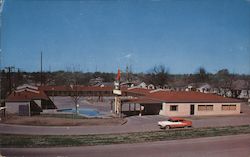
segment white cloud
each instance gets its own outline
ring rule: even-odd
[[[243,46],[239,46],[239,50],[242,51],[248,50],[247,49],[247,47]]]
[[[132,54],[128,54],[124,56],[126,57],[124,58],[129,58],[127,59],[131,58]]]
[[[5,0],[4,2],[4,0],[0,0],[0,13],[2,13],[4,5]]]

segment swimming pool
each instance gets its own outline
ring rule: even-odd
[[[95,109],[85,108],[78,108],[78,114],[83,116],[94,117],[98,117],[102,115],[99,111]],[[76,113],[76,110],[74,109],[61,109],[56,111],[60,112],[75,113]]]

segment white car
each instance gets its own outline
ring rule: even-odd
[[[163,129],[178,128],[192,127],[192,122],[184,119],[182,118],[177,118],[171,117],[173,118],[169,118],[169,120],[163,121],[159,121],[158,124],[162,130]]]

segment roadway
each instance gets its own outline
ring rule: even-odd
[[[151,116],[136,116],[128,117],[127,120],[128,120],[126,124],[117,126],[34,126],[16,125],[12,125],[0,123],[0,133],[16,134],[39,135],[73,135],[96,134],[103,134],[120,133],[135,132],[156,131],[160,130],[157,124],[158,121],[165,120],[168,118],[163,116],[157,115],[153,115]],[[250,116],[242,115],[237,116],[215,117],[204,118],[202,119],[196,119],[192,120],[194,128],[207,127],[216,127],[229,126],[246,125],[250,125]]]
[[[242,157],[250,157],[250,133],[245,135],[240,135],[217,137],[202,138],[181,140],[165,141],[147,143],[131,144],[119,144],[115,145],[95,146],[79,147],[57,148],[0,148],[0,156],[6,156],[10,157],[15,156],[34,157],[38,156],[55,157],[61,156],[62,157],[74,156],[77,157],[118,157],[128,157],[132,156],[141,157],[150,157],[154,156],[161,157],[233,157],[237,156]]]

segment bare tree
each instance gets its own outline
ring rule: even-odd
[[[76,70],[75,66],[73,66],[71,73],[72,75],[70,76],[72,76],[69,82],[70,82],[71,96],[72,99],[74,103],[75,107],[75,115],[78,115],[78,109],[79,105],[78,103],[80,98],[79,91],[79,79],[78,74],[79,76],[79,71]]]
[[[163,87],[164,85],[168,84],[169,74],[169,73],[165,66],[163,65],[156,65],[158,66],[154,66],[152,70],[150,71],[148,75],[149,79],[149,82],[157,86]]]
[[[235,95],[235,92],[233,88],[233,83],[235,79],[235,75],[234,74],[230,74],[229,70],[227,69],[221,69],[223,70],[219,70],[215,75],[216,83],[215,82],[216,86],[220,89],[223,89],[225,91],[230,91],[232,94],[232,96]]]
[[[205,68],[204,67],[200,67],[198,70],[198,71],[195,75],[195,81],[197,82],[201,82],[202,83],[207,82],[209,77],[208,78],[208,74]]]
[[[228,89],[232,88],[233,78],[233,76],[229,73],[228,69],[221,69],[223,70],[219,70],[216,74],[217,83],[219,87]]]

